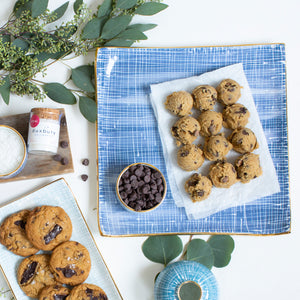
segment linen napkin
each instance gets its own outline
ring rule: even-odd
[[[243,65],[239,63],[222,68],[197,76],[150,85],[151,91],[150,100],[155,113],[161,138],[171,192],[176,205],[185,209],[188,219],[194,219],[203,218],[227,208],[245,204],[251,201],[279,192],[280,188],[275,168],[269,151],[267,142],[251,92],[250,88],[243,70]],[[259,154],[263,175],[245,184],[238,182],[229,188],[219,188],[213,187],[210,195],[206,200],[199,202],[192,202],[184,188],[184,184],[189,177],[195,172],[199,172],[203,175],[208,175],[209,167],[213,162],[206,160],[202,166],[196,171],[188,172],[181,169],[177,164],[177,147],[174,139],[171,134],[171,128],[178,118],[166,110],[164,104],[167,96],[176,91],[184,90],[191,93],[196,86],[203,84],[208,84],[216,87],[222,80],[228,78],[232,79],[236,81],[243,87],[241,91],[241,97],[237,102],[246,106],[250,113],[249,123],[245,126],[250,128],[256,135],[259,144],[259,148],[253,152]],[[231,150],[226,157],[227,161],[233,163],[241,154]],[[204,144],[204,138],[200,137],[193,143],[198,144]],[[215,110],[221,112],[222,108],[221,104],[216,104]],[[227,137],[231,131],[223,128],[222,131]],[[194,110],[192,115],[197,118],[197,111]]]

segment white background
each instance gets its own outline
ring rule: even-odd
[[[151,47],[219,45],[230,45],[279,42],[286,44],[289,142],[290,188],[292,212],[292,232],[286,235],[274,236],[234,236],[236,246],[229,266],[222,269],[213,268],[220,290],[220,300],[265,300],[300,299],[299,269],[300,265],[300,198],[297,168],[300,166],[297,156],[297,147],[300,147],[298,130],[299,94],[300,81],[299,70],[300,39],[299,35],[300,23],[299,18],[300,0],[251,0],[246,1],[228,0],[164,0],[170,7],[156,16],[135,18],[133,22],[149,22],[159,24],[156,29],[146,32],[149,40],[138,42],[135,46],[147,46]],[[146,237],[115,238],[101,237],[98,232],[96,207],[97,203],[96,154],[95,125],[89,123],[81,116],[78,106],[63,106],[67,113],[75,173],[64,176],[75,194],[105,260],[122,295],[125,300],[153,300],[153,284],[155,275],[162,270],[161,266],[147,260],[142,254],[141,246]],[[0,203],[14,199],[61,176],[0,184]],[[9,107],[0,100],[0,116],[29,112],[31,108],[41,105],[48,107],[57,107],[58,105],[48,99],[43,104],[34,102],[31,98],[12,96]],[[48,76],[45,81],[59,80],[62,82],[68,78],[70,71],[64,65],[57,63],[48,70]],[[9,0],[1,0],[0,21],[3,24],[15,1]],[[74,65],[93,61],[94,54],[86,58],[68,63]],[[65,1],[50,0],[49,7],[54,9]],[[88,168],[81,164],[81,159],[88,157],[91,162]],[[89,177],[87,183],[80,180],[81,173],[88,173]],[[93,7],[97,6],[101,1],[86,0],[85,2]],[[188,241],[188,236],[182,236],[183,242]]]

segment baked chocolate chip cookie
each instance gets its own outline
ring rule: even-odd
[[[98,300],[108,300],[108,298],[105,292],[99,287],[93,284],[82,284],[73,288],[70,294],[67,298],[67,300],[79,300],[77,299],[86,300],[91,300],[89,299]]]
[[[49,265],[50,255],[46,254],[39,254],[37,255],[33,255],[24,259],[19,266],[17,274],[17,279],[20,286],[26,295],[30,297],[37,298],[40,292],[45,286],[52,285],[56,284],[56,281],[51,271],[50,270]]]
[[[91,261],[89,253],[87,249],[81,244],[77,242],[73,241],[68,241],[61,244],[54,249],[50,261],[50,267],[57,281],[64,284],[68,284],[73,286],[81,283],[85,281],[89,274],[91,267]]]
[[[38,252],[40,250],[33,246],[33,245],[29,240],[26,235],[25,228],[26,221],[28,216],[30,212],[29,210],[22,210],[11,215],[6,218],[3,222],[0,227],[0,243],[4,245],[7,249],[18,255],[23,256],[27,256],[32,255]]]
[[[29,214],[25,228],[28,239],[32,242],[33,245],[39,249],[48,251],[53,249],[61,243],[69,240],[72,234],[72,224],[70,219],[66,212],[60,207],[54,206],[40,206],[42,207],[37,207]]]
[[[64,300],[66,299],[70,292],[71,291],[67,288],[59,284],[54,285],[48,286],[47,286],[41,290],[40,294],[39,295],[39,300]]]

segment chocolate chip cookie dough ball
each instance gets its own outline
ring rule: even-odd
[[[209,176],[214,186],[218,187],[219,188],[228,188],[232,186],[237,180],[237,174],[235,169],[233,165],[232,164],[225,161],[220,161],[210,166],[210,169]]]
[[[193,106],[193,98],[191,94],[185,91],[180,91],[178,92],[173,92],[172,94],[168,95],[165,104],[165,108],[171,112],[174,115],[181,117],[191,114],[191,110]]]
[[[192,93],[194,100],[194,107],[200,110],[200,111],[205,110],[212,110],[214,107],[216,103],[217,99],[217,92],[215,88],[209,85],[198,85],[192,92]]]
[[[218,134],[220,135],[213,136],[206,138],[203,150],[205,156],[208,160],[212,161],[221,160],[225,158],[225,157],[232,148],[232,147],[231,143],[227,140],[223,134]]]
[[[190,171],[197,170],[203,164],[204,160],[203,152],[202,152],[201,148],[193,144],[187,144],[180,148],[177,153],[177,160],[179,167],[186,171]]]
[[[177,146],[188,144],[190,144],[199,136],[200,126],[198,121],[194,118],[190,116],[186,116],[181,118],[172,126],[171,131],[172,136],[176,139],[176,142]]]
[[[255,135],[251,129],[247,128],[240,128],[242,129],[237,129],[232,132],[228,139],[232,144],[234,150],[242,154],[246,153],[247,152],[251,152],[258,148],[259,146],[257,139]]]
[[[262,175],[262,169],[260,165],[259,155],[252,153],[245,153],[245,154],[241,156],[236,160],[235,164],[237,172],[237,178],[243,183],[247,183],[253,179],[258,177]]]
[[[250,113],[248,109],[243,105],[238,103],[225,107],[222,113],[223,115],[223,126],[226,128],[235,129],[243,127],[245,127],[248,122],[249,116],[250,118]]]
[[[185,188],[186,192],[190,195],[191,199],[193,202],[202,201],[206,199],[207,199],[211,192],[212,187],[212,183],[210,179],[207,177],[200,174],[195,173],[187,180],[185,184]]]
[[[205,111],[200,114],[198,121],[200,125],[200,133],[202,136],[207,137],[218,134],[222,128],[223,119],[221,113],[214,111]]]
[[[241,96],[241,86],[235,81],[231,79],[224,79],[226,80],[222,80],[220,84],[218,85],[216,89],[218,94],[218,101],[223,104],[226,105],[230,105],[236,103]]]

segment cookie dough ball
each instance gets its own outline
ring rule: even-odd
[[[238,180],[239,178],[242,183],[247,183],[253,179],[258,177],[262,175],[262,169],[260,165],[259,155],[251,153],[245,153],[245,154],[238,158],[235,163],[237,174]]]
[[[214,111],[206,111],[202,112],[198,119],[200,126],[200,134],[205,137],[207,137],[218,134],[222,128],[223,119],[221,113]]]
[[[251,129],[247,128],[240,128],[242,129],[237,129],[232,132],[228,139],[232,143],[233,147],[234,150],[242,154],[253,151],[259,147],[256,136],[255,135]]]
[[[212,110],[214,107],[216,103],[217,99],[217,92],[215,88],[209,85],[198,85],[192,92],[192,93],[194,100],[194,107],[202,111],[203,110]]]
[[[226,107],[223,111],[223,126],[226,128],[235,129],[243,127],[245,127],[248,122],[249,116],[250,118],[250,113],[248,109],[243,105],[238,103]]]
[[[47,286],[41,290],[40,294],[39,295],[39,300],[61,300],[66,299],[70,292],[71,291],[67,288],[59,284],[54,285],[48,286]]]
[[[69,300],[79,300],[77,299],[84,300],[108,300],[108,298],[106,294],[100,287],[93,284],[90,284],[84,283],[73,288],[70,294],[66,299]]]
[[[193,144],[187,144],[180,148],[177,153],[177,160],[179,167],[186,171],[192,171],[197,169],[203,164],[204,160],[204,158],[202,150],[197,146]]]
[[[225,161],[220,161],[210,166],[210,169],[209,176],[214,186],[218,187],[219,188],[228,188],[232,186],[237,180],[237,174],[235,169],[233,165],[232,164]]]
[[[233,104],[237,102],[241,95],[241,86],[235,81],[231,79],[224,79],[226,80],[222,80],[220,84],[218,85],[216,89],[218,94],[218,98],[219,102],[225,105],[229,105]]]
[[[225,158],[225,157],[232,148],[232,147],[231,143],[227,140],[223,134],[218,134],[220,135],[213,136],[206,138],[203,150],[205,156],[208,160],[212,161],[221,160]]]
[[[0,227],[0,243],[4,245],[7,249],[18,255],[25,256],[33,255],[39,251],[28,239],[26,235],[25,229],[26,221],[27,223],[27,218],[30,212],[29,210],[22,210],[7,217],[3,222]]]
[[[182,117],[191,114],[191,110],[193,106],[193,98],[191,94],[185,91],[180,91],[178,92],[173,92],[172,94],[168,95],[165,104],[166,109],[170,111],[173,114]]]
[[[176,139],[176,143],[178,147],[182,144],[187,145],[185,144],[190,144],[199,136],[200,126],[198,121],[194,118],[190,116],[186,116],[181,118],[172,126],[171,130],[172,136]]]
[[[212,183],[210,179],[207,177],[200,174],[195,173],[186,181],[185,186],[184,186],[186,191],[190,196],[192,201],[194,202],[201,201],[207,199],[211,192],[212,187]]]

